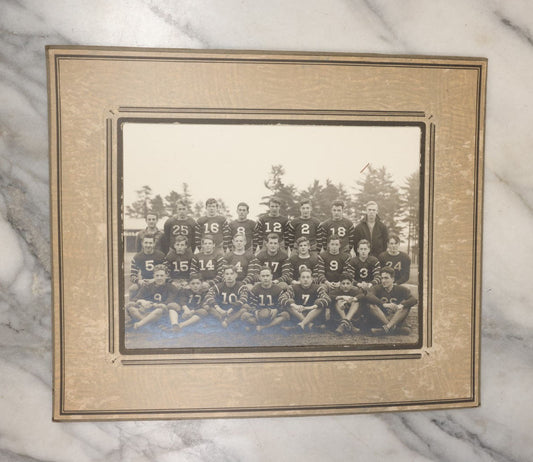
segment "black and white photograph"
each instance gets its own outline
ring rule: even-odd
[[[121,122],[122,174],[123,325],[124,351],[250,348],[380,349],[416,347],[421,340],[422,308],[420,304],[422,185],[424,127],[417,123],[377,123],[257,121],[218,121],[126,119]]]

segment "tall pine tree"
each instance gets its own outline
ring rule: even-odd
[[[140,189],[135,192],[139,198],[130,205],[126,206],[125,214],[132,218],[145,218],[147,212],[151,210],[152,190],[150,186],[145,185]]]
[[[320,184],[319,180],[315,180],[309,187],[301,192],[299,196],[299,200],[308,199],[311,201],[313,208],[313,215],[321,221],[323,221],[331,217],[331,204],[336,200],[342,200],[345,204],[345,216],[351,218],[353,214],[353,202],[342,182],[336,185],[328,178],[324,186]]]
[[[187,209],[188,214],[193,214],[193,204],[192,197],[190,193],[188,184],[183,182],[182,187],[182,191],[183,192],[179,193],[174,190],[170,191],[165,197],[165,207],[169,216],[176,214],[177,210],[176,206],[178,201],[184,203]]]
[[[261,205],[268,207],[269,200],[275,197],[281,201],[281,206],[280,211],[281,215],[293,217],[299,215],[298,196],[297,188],[292,184],[285,184],[283,177],[285,175],[285,171],[282,165],[273,165],[271,168],[270,176],[264,183],[265,187],[272,193],[262,197]]]

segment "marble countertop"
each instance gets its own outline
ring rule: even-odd
[[[169,1],[132,0],[117,2],[3,0],[0,4],[0,240],[2,244],[0,274],[0,459],[10,461],[48,460],[67,461],[133,460],[137,461],[374,460],[524,461],[533,458],[531,395],[533,384],[533,316],[528,294],[530,286],[520,268],[528,268],[533,258],[533,244],[529,234],[533,220],[532,104],[531,77],[533,73],[533,3],[524,0],[511,2],[478,0],[437,2],[407,1],[291,0],[266,2],[231,0]],[[44,46],[48,44],[313,51],[470,56],[489,57],[485,184],[481,388],[482,407],[464,410],[322,417],[107,423],[51,423],[52,387],[47,100]]]

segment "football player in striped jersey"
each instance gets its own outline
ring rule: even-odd
[[[242,320],[254,326],[258,332],[268,328],[276,326],[284,322],[289,320],[290,316],[286,311],[281,310],[280,298],[283,291],[278,285],[273,284],[272,270],[268,267],[263,267],[259,273],[259,282],[250,290],[248,299],[250,307],[250,311],[243,313]]]
[[[248,204],[244,202],[240,202],[237,206],[237,219],[230,222],[229,225],[230,230],[232,239],[238,234],[244,234],[246,239],[245,244],[246,250],[253,250],[254,242],[254,233],[256,222],[248,218],[249,208]]]
[[[299,238],[304,237],[308,239],[310,246],[310,251],[314,253],[318,252],[318,231],[320,223],[318,219],[311,216],[312,208],[310,200],[305,199],[300,202],[300,217],[297,217],[290,220],[287,226],[287,234],[288,248],[297,250],[297,242]]]
[[[268,234],[266,248],[260,251],[257,255],[257,259],[261,267],[269,267],[272,271],[274,280],[274,284],[279,284],[284,289],[286,289],[291,279],[291,267],[288,258],[288,254],[284,250],[280,249],[279,236],[274,233]]]
[[[312,323],[314,319],[321,315],[330,303],[330,299],[324,288],[313,282],[312,272],[306,269],[300,272],[299,284],[293,283],[284,293],[281,298],[281,302],[292,318],[300,322],[295,325],[303,332]]]
[[[213,238],[214,242],[215,253],[222,255],[225,250],[229,248],[231,240],[231,232],[226,218],[218,214],[218,204],[217,200],[213,198],[209,198],[206,202],[206,215],[198,218],[196,228],[196,244],[198,248],[200,248],[203,237],[207,235],[211,236]]]
[[[197,224],[195,220],[187,215],[187,207],[184,202],[178,201],[176,204],[176,214],[168,218],[165,223],[163,228],[164,236],[163,240],[164,244],[163,248],[166,252],[174,247],[174,242],[177,236],[185,236],[187,240],[187,246],[193,253],[196,249],[196,228]]]
[[[273,233],[278,235],[280,246],[282,249],[286,246],[287,235],[288,217],[282,216],[280,215],[281,201],[276,198],[271,198],[269,202],[269,211],[265,214],[261,215],[258,219],[254,233],[255,239],[255,248],[264,248],[266,245],[268,236]]]
[[[318,264],[318,256],[314,253],[310,253],[310,245],[309,240],[305,237],[299,237],[296,242],[296,252],[292,253],[289,259],[291,266],[291,277],[292,281],[299,281],[300,273],[303,269],[308,269],[312,271],[313,277],[316,278],[316,271]]]
[[[370,255],[370,241],[363,239],[358,242],[356,256],[350,259],[349,266],[349,271],[353,276],[356,286],[366,291],[380,283],[380,279],[379,272],[381,268],[379,260],[375,257]]]
[[[191,262],[191,272],[200,275],[203,281],[205,287],[210,287],[222,280],[222,272],[224,264],[223,256],[215,252],[214,247],[214,238],[210,235],[206,235],[202,237],[201,246],[201,251],[193,255]]]
[[[222,327],[226,328],[235,321],[240,319],[244,313],[249,310],[248,301],[248,292],[246,286],[242,283],[237,281],[237,273],[235,268],[231,266],[226,266],[223,271],[223,283],[218,283],[211,287],[206,297],[205,303],[208,308],[208,313],[217,319],[221,322]]]
[[[331,312],[330,324],[336,327],[335,332],[341,334],[349,332],[354,333],[360,332],[357,328],[352,325],[352,320],[358,311],[359,307],[359,299],[363,294],[362,290],[354,286],[353,287],[351,274],[345,273],[341,276],[340,287],[332,289],[328,292],[331,302],[330,308]]]
[[[186,286],[189,280],[190,275],[191,263],[193,256],[192,252],[188,247],[188,241],[186,235],[179,235],[175,237],[173,248],[168,253],[164,259],[169,271],[169,277],[172,283],[178,288]]]
[[[225,264],[236,268],[237,274],[237,280],[246,284],[248,289],[250,290],[255,282],[259,272],[260,266],[259,262],[253,253],[245,248],[246,240],[246,235],[239,233],[233,237],[232,242],[233,251],[226,254],[224,257]]]
[[[334,235],[340,238],[341,245],[340,250],[344,253],[349,253],[353,247],[354,241],[354,232],[355,228],[353,223],[347,218],[343,216],[345,205],[343,201],[337,200],[332,203],[331,211],[332,217],[319,225],[319,247],[324,250],[327,248],[327,243],[329,238]]]
[[[395,272],[393,268],[385,267],[380,270],[381,284],[373,288],[372,292],[373,296],[367,296],[370,305],[371,311],[378,323],[382,324],[381,327],[371,328],[372,333],[379,335],[395,334],[400,335],[409,335],[410,330],[402,325],[407,317],[411,308],[417,304],[417,300],[408,288],[394,283]]]
[[[133,300],[140,288],[144,285],[153,281],[153,274],[155,266],[164,263],[165,255],[160,251],[155,249],[155,237],[150,235],[144,236],[142,244],[143,250],[135,255],[131,261],[130,268],[130,281],[132,284],[129,289],[129,299]]]
[[[379,255],[379,260],[382,267],[389,267],[395,270],[395,284],[404,284],[409,280],[410,274],[411,259],[406,253],[399,251],[400,238],[396,235],[391,235],[388,240],[388,246],[387,250]]]
[[[322,251],[319,255],[316,272],[316,278],[317,282],[326,288],[330,289],[339,287],[341,278],[343,273],[348,271],[349,262],[350,258],[349,254],[341,252],[341,238],[336,235],[331,235],[327,244],[327,249]]]

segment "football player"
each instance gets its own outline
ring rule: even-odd
[[[155,248],[158,250],[162,250],[162,244],[163,232],[157,228],[158,216],[157,214],[152,212],[148,212],[145,217],[145,219],[147,226],[144,230],[139,231],[136,235],[135,246],[136,252],[140,252],[142,249],[142,243],[144,236],[149,235],[153,236],[155,240]]]
[[[402,326],[409,313],[410,309],[417,304],[417,300],[408,288],[394,283],[394,279],[395,273],[393,268],[385,267],[380,270],[381,284],[373,288],[372,292],[374,297],[369,296],[368,300],[370,304],[371,311],[378,323],[382,324],[381,327],[371,328],[372,333],[378,335],[394,334],[403,335],[409,335],[410,331],[409,328]]]
[[[144,285],[153,282],[153,273],[155,266],[164,263],[165,255],[160,251],[155,249],[155,238],[149,234],[143,237],[142,246],[142,251],[138,253],[132,258],[130,268],[130,280],[132,284],[129,289],[129,299],[133,300],[140,288]]]
[[[235,268],[231,266],[226,266],[223,271],[223,283],[218,283],[211,287],[206,297],[205,303],[208,308],[208,313],[220,321],[223,328],[225,328],[235,321],[240,319],[244,313],[249,310],[248,301],[248,292],[246,286],[242,283],[237,281],[237,273]]]
[[[169,272],[169,278],[174,285],[179,288],[187,285],[190,275],[191,263],[193,256],[192,252],[188,247],[188,241],[186,235],[179,235],[175,237],[173,248],[168,253],[165,258],[165,264],[167,265]]]
[[[364,291],[368,290],[372,287],[380,283],[379,273],[381,266],[379,260],[375,257],[370,255],[370,243],[365,239],[363,239],[358,242],[356,256],[350,259],[349,264],[349,271],[353,276],[356,286],[360,288]]]
[[[272,271],[274,280],[274,284],[279,284],[282,289],[286,289],[291,279],[291,267],[289,262],[287,253],[280,248],[279,235],[272,233],[267,236],[266,248],[260,251],[257,255],[257,259],[259,263],[260,267],[269,267]]]
[[[287,226],[287,239],[288,247],[291,248],[297,249],[297,245],[296,243],[301,236],[307,238],[310,244],[310,251],[314,253],[318,252],[318,246],[317,242],[318,236],[318,230],[320,222],[317,218],[311,216],[312,208],[310,200],[305,199],[300,202],[300,216],[290,220]]]
[[[201,278],[198,274],[191,274],[188,287],[182,287],[177,294],[177,303],[169,306],[169,317],[172,330],[178,331],[183,328],[195,324],[207,316],[207,308],[205,305],[205,300],[208,290],[203,286]],[[182,321],[179,323],[179,316],[181,316]]]
[[[325,289],[313,282],[312,272],[306,269],[300,272],[299,284],[291,284],[281,297],[281,302],[292,318],[299,321],[296,325],[301,331],[305,331],[307,326],[311,325],[314,319],[321,315],[330,303],[330,299],[325,290]]]
[[[165,223],[163,228],[164,236],[164,245],[163,249],[167,251],[174,248],[174,242],[177,236],[181,235],[186,237],[187,241],[187,246],[193,253],[196,249],[196,239],[195,235],[196,231],[196,221],[187,215],[187,207],[184,202],[178,201],[176,204],[176,214],[168,218]]]
[[[209,235],[214,239],[215,253],[223,254],[225,250],[229,248],[231,241],[231,232],[226,218],[218,214],[218,204],[217,200],[213,198],[209,198],[206,202],[206,215],[199,218],[196,225],[196,241],[197,247],[201,246],[202,239],[205,235]]]
[[[311,270],[314,277],[316,277],[316,271],[318,263],[318,256],[314,253],[310,253],[310,243],[307,237],[301,237],[297,239],[295,246],[296,250],[297,251],[292,253],[289,259],[289,262],[291,266],[291,281],[299,281],[300,273],[303,269],[307,269]]]
[[[336,326],[335,333],[342,334],[347,332],[356,333],[360,330],[352,325],[352,320],[358,311],[359,307],[359,297],[364,293],[358,288],[353,286],[351,274],[345,273],[341,276],[340,287],[331,289],[328,294],[331,300],[330,308],[331,312],[330,324]]]
[[[410,274],[411,259],[406,253],[399,251],[400,238],[396,235],[391,235],[388,240],[388,246],[387,251],[383,252],[378,256],[382,267],[389,267],[395,270],[395,284],[404,284],[409,280]]]
[[[126,311],[130,318],[134,320],[133,328],[136,329],[159,319],[168,311],[169,307],[176,309],[175,298],[176,300],[177,290],[174,285],[167,281],[167,270],[166,265],[155,265],[153,272],[154,280],[142,286],[139,291],[136,297],[126,305]]]
[[[334,235],[340,237],[341,246],[340,248],[342,253],[349,253],[354,244],[354,226],[350,219],[343,216],[344,210],[344,202],[337,200],[332,203],[331,211],[332,217],[319,225],[319,245],[321,249],[326,250],[328,239]]]
[[[316,279],[319,284],[329,289],[339,287],[342,274],[350,270],[348,267],[350,258],[349,254],[344,253],[340,251],[341,247],[341,237],[332,234],[329,239],[327,245],[327,249],[322,251],[319,255],[316,272]]]
[[[238,234],[244,234],[246,239],[246,244],[245,246],[246,250],[253,250],[254,240],[254,233],[256,222],[248,218],[249,208],[248,204],[244,202],[240,202],[237,206],[237,219],[229,223],[229,226],[232,239]]]
[[[286,311],[281,310],[280,298],[283,291],[279,285],[273,284],[273,276],[270,267],[263,267],[259,273],[259,282],[253,287],[249,293],[249,298],[250,311],[243,314],[242,320],[254,326],[258,332],[278,325],[289,320],[290,316]]]
[[[214,244],[214,238],[210,235],[204,235],[201,241],[201,249],[199,253],[194,254],[191,260],[191,273],[199,274],[203,281],[204,287],[210,287],[222,280],[222,272],[224,264],[223,256],[218,253],[215,253]]]
[[[287,235],[288,218],[280,215],[281,201],[276,198],[271,198],[269,202],[269,211],[265,214],[261,215],[258,219],[254,233],[255,241],[255,248],[263,248],[266,246],[267,238],[272,233],[278,235],[280,247],[284,248]]]
[[[233,251],[226,254],[224,257],[225,264],[236,268],[237,274],[237,280],[247,285],[248,289],[251,289],[253,284],[256,280],[260,267],[259,262],[251,250],[246,250],[246,235],[239,233],[233,237],[232,242]]]

